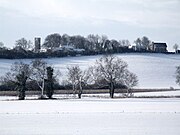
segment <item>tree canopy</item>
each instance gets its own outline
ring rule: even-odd
[[[127,87],[127,88],[131,88],[137,85],[138,84],[138,80],[136,75],[128,70],[128,66],[126,62],[125,62],[121,59],[112,55],[106,55],[97,60],[95,64],[91,69],[92,74],[91,74],[93,77],[95,82],[108,84],[110,92],[110,96],[112,99],[114,95],[114,91],[116,84],[123,85]]]
[[[15,46],[18,47],[20,47],[25,50],[30,50],[28,49],[32,48],[32,42],[29,40],[24,39],[26,38],[22,38],[20,39],[15,42]]]

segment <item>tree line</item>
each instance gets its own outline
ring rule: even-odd
[[[102,36],[91,34],[90,34],[86,37],[79,35],[69,36],[71,35],[65,34],[61,35],[57,33],[55,33],[47,36],[41,46],[41,48],[43,48],[47,50],[45,51],[41,51],[37,54],[34,50],[36,45],[33,45],[32,41],[22,38],[16,41],[14,46],[13,49],[8,49],[1,41],[0,44],[0,58],[7,58],[11,59],[16,58],[39,58],[56,57],[75,56],[79,54],[84,55],[109,54],[116,53],[138,52],[152,52],[147,48],[149,48],[152,42],[148,37],[144,36],[142,38],[138,38],[134,41],[134,45],[135,43],[137,49],[130,48],[131,44],[130,44],[129,40],[125,39],[122,40],[110,39],[105,35],[100,35]],[[84,49],[84,51],[82,52],[78,52],[70,50],[71,51],[63,50],[55,50],[55,48],[59,48],[61,46],[71,46],[76,49]]]
[[[118,53],[126,51],[128,51],[128,46],[129,48],[130,44],[129,40],[120,40],[118,41],[114,39],[107,39],[109,38],[105,35],[100,36],[98,35],[91,34],[86,37],[85,37],[78,35],[74,36],[70,36],[66,34],[61,35],[57,33],[53,34],[51,34],[46,37],[44,42],[43,47],[44,47],[51,50],[54,48],[60,47],[60,45],[70,45],[74,47],[75,48],[81,49],[85,49],[87,53],[93,53],[100,54],[108,52],[111,53]]]
[[[13,63],[10,71],[0,78],[1,90],[6,90],[6,88],[13,88],[10,90],[15,90],[19,94],[17,94],[20,100],[24,100],[26,95],[26,91],[28,90],[41,91],[39,98],[43,99],[46,98],[52,98],[55,90],[62,90],[60,89],[67,90],[72,89],[74,94],[77,94],[80,99],[83,93],[83,90],[88,89],[109,89],[109,93],[111,98],[113,98],[115,89],[126,89],[127,91],[126,96],[131,96],[131,88],[138,85],[138,79],[136,75],[128,70],[128,64],[121,59],[111,54],[107,54],[109,55],[105,55],[98,59],[96,61],[93,65],[84,70],[80,69],[79,65],[68,66],[65,78],[66,78],[64,82],[60,84],[61,83],[57,80],[62,77],[60,71],[47,63],[41,59],[37,59],[33,60],[28,64],[21,61]],[[176,69],[176,83],[180,85],[180,65]]]
[[[113,98],[114,96],[114,90],[118,88],[123,88],[128,90],[137,85],[138,84],[138,80],[136,75],[128,70],[128,64],[121,59],[112,55],[106,55],[96,60],[93,66],[89,67],[85,70],[83,70],[77,65],[67,67],[66,79],[66,83],[65,85],[72,89],[74,94],[78,94],[78,98],[81,98],[84,89],[88,88],[92,89],[103,88],[109,88],[110,97]],[[37,59],[32,61],[28,64],[21,62],[16,62],[11,66],[11,71],[7,73],[1,77],[1,85],[6,85],[7,87],[12,86],[14,91],[15,89],[18,93],[19,100],[25,100],[26,92],[29,86],[33,86],[34,90],[38,90],[34,86],[35,84],[41,92],[40,98],[52,98],[53,96],[56,85],[60,82],[57,79],[61,77],[61,73],[54,69],[53,65],[49,65],[41,59]]]

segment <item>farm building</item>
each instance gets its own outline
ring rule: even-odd
[[[151,51],[161,53],[167,52],[167,44],[166,43],[162,43],[158,42],[160,43],[156,42],[152,42],[152,44],[150,48]]]

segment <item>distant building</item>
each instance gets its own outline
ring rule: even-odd
[[[152,42],[152,45],[150,46],[150,50],[154,52],[162,53],[167,52],[167,44],[166,43],[162,43]]]
[[[66,52],[71,52],[82,53],[86,50],[84,49],[80,49],[76,48],[78,49],[74,48],[74,46],[72,45],[60,45],[60,47],[53,48],[52,51],[53,52],[63,51]]]
[[[35,39],[35,47],[34,51],[37,53],[39,53],[41,48],[41,38],[37,37]]]
[[[180,50],[176,50],[175,52],[176,54],[180,54]]]

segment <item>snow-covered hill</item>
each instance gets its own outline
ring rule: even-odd
[[[134,72],[138,76],[139,82],[138,88],[167,88],[171,87],[178,88],[178,86],[175,82],[175,74],[176,66],[180,65],[180,55],[176,55],[156,54],[118,54],[117,56],[121,58],[128,63],[130,71]],[[60,70],[63,75],[65,75],[66,71],[66,67],[72,65],[79,65],[82,69],[86,69],[87,67],[92,65],[101,55],[97,55],[99,56],[89,56],[73,57],[59,58],[55,58],[45,59],[48,63],[52,64],[55,68]],[[0,75],[2,75],[6,72],[9,71],[11,64],[18,60],[10,60],[0,59],[0,71],[1,69]],[[29,62],[32,61],[29,59],[26,59],[21,61]],[[66,78],[62,76],[60,80],[64,80]]]

